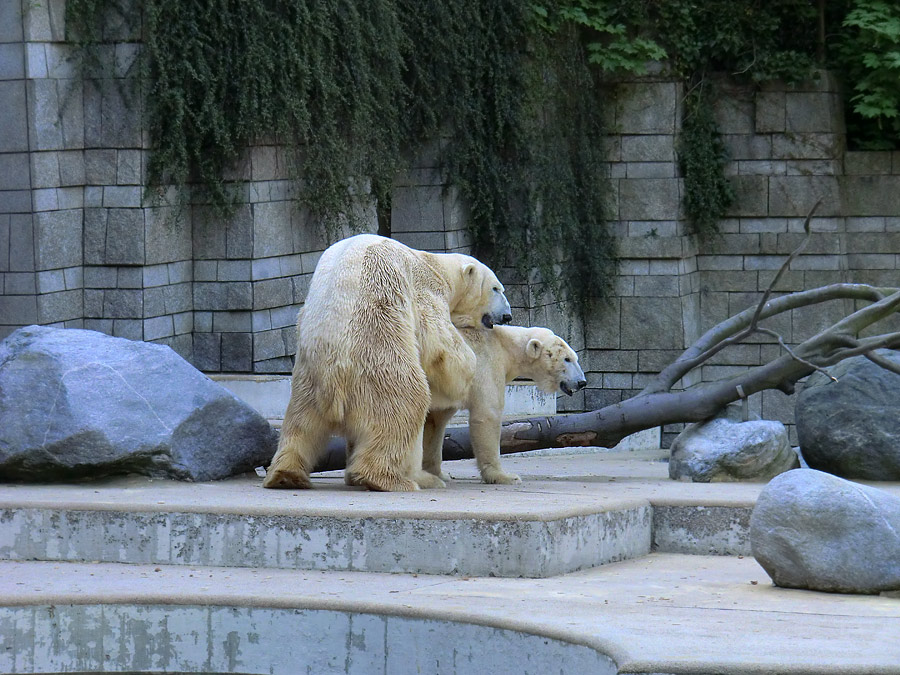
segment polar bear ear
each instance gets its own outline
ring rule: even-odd
[[[469,279],[473,279],[476,272],[476,264],[469,262],[464,265],[462,269],[462,273],[464,278]]]
[[[527,343],[525,351],[527,356],[532,359],[537,359],[540,355],[543,348],[541,341],[535,338],[533,338]]]

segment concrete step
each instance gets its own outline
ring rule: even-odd
[[[8,485],[0,487],[0,559],[123,562],[132,563],[518,577],[548,577],[644,555],[654,550],[700,553],[748,554],[747,533],[750,509],[760,486],[744,485],[718,490],[670,482],[659,451],[504,458],[506,469],[523,473],[523,484],[515,486],[489,486],[478,482],[474,461],[448,462],[444,468],[456,478],[447,489],[392,494],[374,493],[344,486],[340,471],[316,475],[314,491],[265,491],[255,474],[213,483],[189,484],[132,477],[69,485]]]
[[[802,675],[897,674],[900,661],[900,604],[891,598],[802,592],[776,588],[752,558],[652,554],[641,558],[548,579],[509,579],[415,575],[91,563],[0,562],[0,671],[14,673],[107,672],[293,673],[355,673],[368,675],[447,674],[595,673],[602,675],[745,675],[767,673]]]

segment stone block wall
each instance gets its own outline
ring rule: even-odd
[[[83,82],[64,40],[64,0],[0,2],[0,292],[0,338],[28,323],[91,328],[122,337],[166,343],[207,372],[287,373],[291,370],[296,313],[303,303],[313,269],[329,240],[292,192],[291,159],[279,145],[258,143],[228,175],[244,192],[244,204],[227,219],[202,202],[175,208],[172,193],[157,201],[144,195],[148,151],[130,66],[139,50],[140,26],[115,25],[99,52],[100,66]],[[817,81],[794,87],[773,85],[754,91],[719,82],[716,116],[731,157],[727,170],[739,196],[716,237],[703,242],[688,234],[681,206],[683,181],[678,168],[676,140],[681,124],[682,85],[655,76],[611,87],[607,105],[609,221],[619,240],[621,256],[614,297],[583,323],[557,301],[511,269],[496,270],[508,291],[516,324],[551,326],[580,353],[589,386],[573,398],[559,398],[560,410],[593,409],[634,395],[660,370],[713,325],[756,303],[786,256],[800,242],[803,216],[820,197],[809,247],[778,284],[779,294],[844,280],[897,286],[900,274],[900,152],[847,152],[839,92],[825,73]],[[390,224],[391,237],[424,250],[471,252],[465,206],[437,167],[441,141],[421,151],[412,169],[395,185]],[[781,352],[775,339],[758,335],[749,344],[731,347],[685,379],[682,387],[713,380],[768,361]],[[853,309],[848,303],[834,303],[772,319],[768,325],[794,345]],[[779,392],[767,392],[751,397],[751,410],[770,419],[792,420],[791,401]],[[362,229],[377,231],[375,213],[365,213]]]

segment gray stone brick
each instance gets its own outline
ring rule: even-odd
[[[82,317],[83,311],[83,299],[81,291],[76,290],[72,291],[66,291],[37,295],[38,307],[38,322],[44,324],[77,319]]]
[[[446,249],[445,235],[443,231],[434,231],[430,232],[408,232],[392,233],[394,239],[414,249],[433,252],[444,252]]]
[[[769,178],[769,216],[805,217],[817,200],[823,198],[816,212],[817,217],[836,216],[842,215],[841,194],[837,178],[829,176],[785,176]],[[855,212],[851,206],[848,212],[857,215],[884,215]],[[848,199],[852,200],[853,195],[847,195]],[[900,176],[897,183],[900,188]]]
[[[259,258],[253,260],[251,265],[252,279],[255,281],[260,280],[277,278],[282,276],[281,266],[278,258]]]
[[[253,205],[253,257],[258,258],[293,254],[293,239],[291,229],[291,202],[265,202]]]
[[[7,272],[2,275],[3,279],[3,293],[7,295],[32,295],[37,292],[36,275],[32,272]]]
[[[781,256],[743,256],[743,269],[750,270],[779,270],[785,259]]]
[[[391,215],[391,232],[395,237],[404,234],[411,233],[443,231],[445,227],[444,222],[443,187],[439,186],[422,186],[418,187],[402,187],[395,189],[392,196]]]
[[[252,331],[253,333],[270,330],[272,329],[270,310],[259,310],[251,313]]]
[[[256,361],[253,365],[254,372],[259,373],[276,373],[287,374],[291,373],[293,367],[293,363],[290,357],[281,357],[262,361]]]
[[[252,290],[250,282],[227,282],[205,283],[194,282],[194,308],[198,310],[252,310]]]
[[[193,331],[193,312],[188,311],[179,313],[173,315],[174,330],[176,335],[190,333]]]
[[[324,251],[313,251],[311,252],[302,254],[302,267],[304,274],[310,274],[314,272],[319,259]]]
[[[756,100],[755,129],[756,133],[780,133],[786,130],[786,115],[785,92],[763,91],[756,94]]]
[[[247,333],[251,332],[252,326],[251,312],[245,311],[235,311],[227,312],[213,312],[213,332],[220,333],[231,333],[236,332]]]
[[[620,201],[619,218],[626,220],[671,220],[679,218],[680,204],[679,187],[680,179],[622,179],[620,183]]]
[[[287,352],[282,335],[281,330],[272,330],[253,334],[253,361],[260,361],[285,356]]]
[[[883,217],[848,217],[846,220],[846,228],[848,233],[879,232],[886,232],[886,219]]]
[[[786,175],[788,172],[788,162],[784,161],[762,160],[749,160],[737,162],[737,173],[740,175],[762,175],[766,176],[777,175]]]
[[[217,279],[220,281],[251,281],[251,260],[220,260],[217,266]]]
[[[31,181],[34,188],[51,188],[56,187],[60,184],[59,165],[59,153],[55,151],[48,152],[35,152],[31,153]],[[25,174],[26,181],[28,177],[26,161]],[[17,155],[5,155],[7,157],[14,157]],[[4,156],[0,154],[0,163]]]
[[[27,80],[26,88],[28,92],[28,141],[32,150],[55,150],[64,149],[62,115],[57,87],[57,81],[48,79],[39,79],[35,80]]]
[[[120,185],[142,185],[142,174],[141,165],[143,152],[139,150],[125,149],[117,152],[117,169],[116,182]]]
[[[226,257],[226,243],[225,228],[211,207],[199,206],[194,206],[192,210],[193,254],[194,259],[220,259]]]
[[[294,304],[302,304],[305,300],[309,287],[312,274],[305,274],[298,277],[292,277],[293,292]]]
[[[102,208],[102,202],[103,188],[99,186],[84,186],[84,206],[87,208]]]
[[[151,264],[157,264],[189,260],[192,256],[191,246],[192,242],[191,223],[184,218],[179,217],[176,208],[165,207],[144,209],[145,245],[146,263]]]
[[[57,197],[57,190],[54,188],[45,188],[43,189],[34,189],[32,192],[33,207],[35,212],[42,211],[55,211],[60,209]]]
[[[102,145],[117,147],[133,148],[140,147],[142,142],[140,124],[139,106],[137,102],[137,88],[139,84],[137,78],[131,79],[104,79],[100,81],[101,97]]]
[[[726,255],[712,255],[710,256],[698,256],[697,261],[698,269],[702,271],[713,270],[739,270],[743,269],[743,261],[740,256]]]
[[[627,178],[675,178],[677,173],[675,164],[671,162],[634,162],[625,164]]]
[[[116,319],[113,323],[113,334],[114,336],[132,340],[143,340],[143,335],[142,328],[144,323],[139,319]]]
[[[21,2],[2,2],[0,5],[0,42],[17,42],[23,40],[23,20]]]
[[[755,108],[754,101],[747,99],[737,92],[732,90],[725,90],[714,102],[714,115],[719,131],[726,134],[754,134],[754,119]]]
[[[739,134],[737,135],[723,135],[722,139],[732,160],[736,161],[757,160],[768,160],[772,159],[772,147],[773,143],[772,136],[766,135],[749,135]]]
[[[139,290],[117,289],[109,289],[104,292],[104,297],[103,318],[124,319],[138,319],[143,317],[143,292]]]
[[[673,134],[676,129],[676,114],[678,106],[678,85],[670,82],[623,84],[616,88],[615,103],[615,121],[618,132],[632,134]]]
[[[84,152],[84,163],[85,179],[89,185],[114,185],[116,181],[117,166],[116,159],[116,151],[112,149],[86,149]]]
[[[285,277],[299,275],[302,273],[302,254],[294,254],[296,255],[284,256],[279,258],[280,275]]]
[[[166,314],[165,301],[165,297],[164,293],[165,287],[156,287],[143,290],[142,314],[144,318],[155,317]]]
[[[218,261],[212,260],[196,260],[193,264],[193,276],[194,280],[199,282],[214,281],[217,279],[217,269]]]
[[[32,211],[32,192],[29,190],[20,190],[16,191],[0,191],[0,213],[9,214],[15,213],[22,214],[30,214]]]
[[[86,288],[95,288],[99,289],[106,288],[115,288],[117,285],[117,268],[108,266],[84,266],[84,283]]]
[[[621,299],[613,298],[599,310],[591,313],[585,327],[585,340],[593,349],[616,349],[620,347],[627,348],[631,345],[620,344]]]
[[[738,292],[743,291],[748,292],[757,290],[757,277],[755,271],[740,271],[742,270],[728,271],[710,270],[700,272],[702,283],[705,288],[714,289],[718,291],[733,291]]]
[[[118,269],[117,282],[117,288],[143,288],[143,277],[142,268],[138,267],[121,267]]]
[[[212,332],[212,312],[198,311],[194,311],[194,331],[198,333],[208,333]]]
[[[786,125],[785,131],[799,133],[815,132],[838,133],[842,131],[839,127],[842,123],[840,98],[836,94],[827,93],[788,92],[785,97]]]
[[[75,209],[80,209],[84,207],[83,194],[83,187],[56,188],[58,208],[62,210]]]
[[[674,136],[667,134],[665,135],[622,135],[621,140],[621,160],[625,162],[674,162],[675,158],[674,147]]]
[[[646,297],[665,297],[670,298],[679,296],[679,277],[667,275],[654,275],[650,276],[640,276],[635,278],[634,296]]]
[[[26,190],[32,188],[30,177],[28,153],[2,153],[0,156],[0,190]]]
[[[231,259],[248,258],[253,257],[253,211],[251,205],[247,204],[238,208],[228,221],[225,229],[227,257]]]
[[[72,290],[84,288],[83,277],[83,268],[81,265],[76,267],[71,267],[63,270],[66,290]]]
[[[163,286],[166,313],[172,314],[190,311],[193,307],[192,288],[192,284],[187,283]]]
[[[764,176],[732,176],[730,181],[736,192],[735,200],[727,212],[730,217],[747,216],[766,216],[768,211],[768,179]]]
[[[79,209],[38,213],[34,215],[36,261],[36,270],[44,270],[75,266],[82,263],[82,213]]]
[[[85,174],[84,151],[79,150],[57,152],[59,177],[60,185],[65,186],[83,186],[85,183]]]
[[[276,151],[275,146],[254,146],[250,151],[252,170],[251,176],[253,181],[266,181],[278,178]]]
[[[281,328],[294,326],[296,323],[299,307],[295,305],[273,308],[271,311],[270,320],[271,328]]]
[[[613,390],[597,388],[585,389],[584,395],[586,408],[593,410],[600,409],[620,402],[626,398],[621,390]]]
[[[169,263],[167,265],[169,276],[169,280],[171,284],[189,282],[193,280],[192,271],[193,269],[191,260],[185,260]]]
[[[849,176],[842,179],[843,191],[846,213],[852,214],[856,216],[897,216],[898,209],[896,195],[900,193],[900,174],[890,176]],[[831,215],[823,212],[821,206],[816,213],[820,215]]]
[[[293,304],[293,286],[290,278],[277,278],[263,281],[253,282],[253,310],[266,309]]]
[[[29,150],[27,115],[25,87],[25,82],[20,80],[0,81],[0,118],[3,122],[0,126],[0,152],[21,152]],[[7,3],[0,3],[1,6]]]
[[[103,311],[104,299],[104,290],[85,289],[83,292],[83,309],[84,317],[90,319],[102,319],[104,315]],[[110,326],[112,326],[112,320],[110,319]]]
[[[2,295],[0,298],[0,316],[5,324],[10,324],[20,326],[31,324],[38,323],[37,296],[31,295]]]
[[[142,209],[117,208],[108,210],[104,256],[106,264],[144,264],[144,218]]]
[[[839,159],[842,148],[841,142],[842,136],[831,133],[796,133],[789,135],[777,135],[773,137],[773,157],[777,159]]]
[[[174,335],[174,326],[171,316],[160,316],[143,320],[143,339],[148,341],[161,339]]]
[[[226,372],[249,372],[253,371],[252,346],[251,335],[244,333],[224,333],[221,337],[221,369]]]
[[[168,267],[165,263],[158,265],[150,265],[142,268],[142,283],[143,287],[147,288],[166,285],[169,284]]]
[[[38,292],[42,294],[53,293],[65,290],[65,277],[62,269],[56,270],[37,272],[37,284]]]
[[[113,320],[109,319],[92,319],[84,319],[84,328],[88,330],[92,330],[109,335],[113,335]]]
[[[142,188],[138,186],[110,186],[108,185],[103,188],[103,206],[109,208],[138,208],[141,206]]]

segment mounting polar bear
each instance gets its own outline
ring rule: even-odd
[[[464,400],[476,371],[476,356],[456,329],[469,327],[484,330],[511,320],[510,307],[495,273],[474,258],[459,254],[435,254],[412,249],[391,239],[365,234],[338,241],[324,252],[317,265],[297,327],[297,350],[290,398],[277,451],[267,473],[264,488],[309,488],[309,473],[325,449],[331,434],[343,435],[352,451],[346,471],[348,482],[376,490],[395,491],[444,486],[440,478],[422,469],[422,436],[426,413],[432,407],[458,407]]]
[[[542,327],[497,326],[491,331],[464,329],[460,331],[466,341],[476,354],[477,371],[463,405],[444,409],[433,407],[428,414],[424,433],[423,468],[428,472],[445,480],[450,478],[441,471],[442,448],[445,428],[458,408],[467,408],[469,412],[469,427],[472,449],[484,483],[510,484],[521,482],[517,475],[504,473],[500,466],[500,436],[505,397],[505,385],[520,377],[533,380],[540,390],[550,394],[560,391],[570,396],[587,385],[585,376],[578,362],[578,356],[565,341],[550,330]]]

